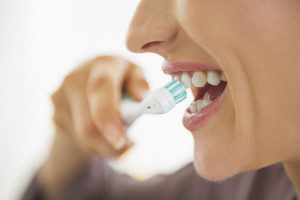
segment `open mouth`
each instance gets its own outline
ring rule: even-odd
[[[184,124],[187,129],[192,130],[199,129],[204,123],[216,110],[219,106],[221,97],[225,90],[227,85],[227,79],[224,73],[221,69],[217,68],[213,68],[208,66],[204,66],[199,64],[176,63],[176,65],[169,64],[164,66],[163,71],[169,74],[175,79],[180,81],[184,84],[186,88],[190,88],[194,96],[194,100],[186,111],[183,120]]]
[[[191,88],[194,96],[194,100],[189,107],[187,111],[191,114],[195,114],[199,112],[213,103],[222,95],[226,87],[227,83],[226,77],[222,72],[212,71],[195,71],[193,72],[189,72],[177,73],[173,75],[173,79],[181,81],[185,86],[187,88]]]

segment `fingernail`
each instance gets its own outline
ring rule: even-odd
[[[128,149],[124,150],[125,151],[121,153],[119,158],[121,159],[126,157],[130,154],[132,153],[134,145],[134,143],[130,141],[128,141],[125,146],[125,148],[126,148]]]
[[[119,150],[123,148],[127,142],[127,139],[125,137],[121,137],[115,144],[114,146],[116,150]]]
[[[116,149],[118,150],[122,148],[126,143],[126,138],[125,138],[120,130],[121,129],[118,129],[116,125],[112,124],[111,124],[106,127],[107,134],[106,132],[106,134],[108,142]]]

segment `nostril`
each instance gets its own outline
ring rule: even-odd
[[[149,42],[142,46],[141,49],[144,50],[149,49],[151,47],[156,46],[162,43],[161,41],[152,41],[154,42]]]

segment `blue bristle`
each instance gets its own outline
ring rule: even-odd
[[[166,85],[165,86],[166,90],[167,89],[177,82],[177,80],[173,80],[175,81],[170,82]]]
[[[181,102],[187,98],[187,96],[185,96],[185,97],[178,101],[176,101],[176,105],[177,104]]]
[[[181,88],[184,86],[182,84],[178,84],[178,85],[174,87],[174,88],[170,90],[170,93],[173,94]]]
[[[177,93],[177,95],[174,98],[173,96],[175,103],[176,101],[176,105],[177,104],[181,102],[185,99],[187,98],[187,93],[185,89],[184,91],[184,86],[180,81],[176,80],[170,82],[164,86],[169,91],[172,96]],[[178,92],[179,92],[180,92],[179,95]]]
[[[187,95],[187,93],[184,89],[184,91],[174,97],[175,102],[176,101],[180,98]]]

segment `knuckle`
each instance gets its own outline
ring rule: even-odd
[[[149,89],[149,85],[147,81],[142,77],[134,77],[129,81],[129,85],[128,87],[136,88],[140,88]]]
[[[139,88],[143,88],[144,89],[149,90],[149,86],[148,83],[144,80],[140,80],[137,84]]]
[[[58,99],[58,92],[54,92],[51,96],[51,99],[52,103],[56,104],[56,103]]]
[[[98,57],[97,57],[91,61],[91,63],[94,68],[98,68],[103,69],[105,68],[105,66],[109,65],[113,68],[115,68],[116,65],[115,65],[118,59],[116,57],[110,56],[100,56]]]
[[[66,75],[63,81],[63,85],[66,86],[80,85],[81,84],[86,81],[88,75],[90,70],[90,65],[89,63],[85,63],[78,67],[73,70],[73,71]]]
[[[62,92],[61,88],[59,89],[52,94],[51,96],[51,100],[54,105],[56,105],[61,101],[62,97]]]
[[[135,85],[136,84],[148,85],[148,84],[144,77],[136,76],[134,77],[132,77],[132,83],[133,81]]]
[[[75,73],[73,72],[72,72],[69,74],[64,78],[63,85],[66,85],[71,83],[74,82]]]
[[[66,132],[67,128],[66,129],[66,125],[63,121],[59,115],[55,114],[54,115],[52,118],[53,122],[55,126],[55,127],[59,128],[65,132]]]
[[[113,77],[108,74],[103,73],[102,75],[94,79],[90,80],[90,81],[87,87],[88,92],[92,92],[101,90],[101,89],[109,91],[113,89],[115,84]]]
[[[53,121],[55,125],[57,125],[61,123],[59,116],[55,113],[52,118]]]
[[[63,85],[66,86],[72,85],[78,81],[79,77],[79,76],[76,72],[72,72],[69,74],[64,78]]]
[[[109,55],[101,55],[103,56],[98,56],[93,59],[93,62],[97,62],[95,63],[99,62],[100,63],[104,61],[113,61],[118,57],[116,57]]]
[[[86,74],[88,74],[84,71],[79,70],[75,70],[69,74],[64,78],[63,85],[66,88],[71,89],[76,88],[80,88],[85,84],[86,80]]]
[[[93,67],[92,68],[96,71],[100,71],[98,70],[105,71],[109,71],[124,72],[131,67],[132,63],[125,59],[125,58],[118,56],[101,56],[96,58],[91,62]]]
[[[133,73],[137,74],[144,75],[143,69],[141,67],[134,63],[129,62],[130,68]]]
[[[146,81],[145,78],[144,72],[143,69],[138,66],[134,65],[133,65],[130,72],[131,76],[131,77],[134,81],[137,80],[137,81],[141,80]]]

